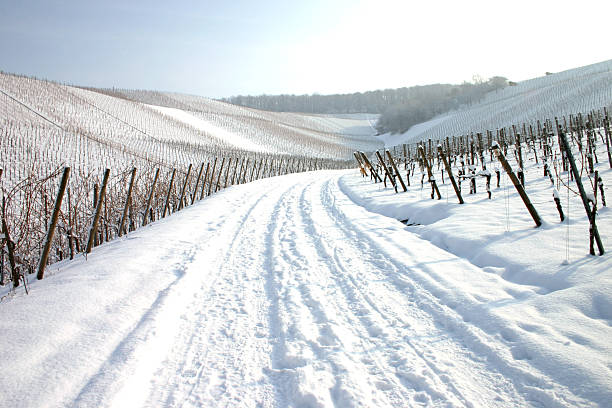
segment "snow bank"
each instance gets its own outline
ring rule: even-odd
[[[464,206],[459,204],[448,179],[444,185],[438,180],[443,200],[431,200],[429,184],[420,185],[421,174],[412,177],[408,192],[395,193],[392,188],[385,188],[355,174],[341,178],[340,187],[352,200],[370,211],[405,221],[408,225],[405,229],[476,266],[485,273],[466,274],[464,270],[449,268],[441,273],[434,271],[422,281],[442,302],[459,313],[465,321],[471,322],[489,333],[497,333],[501,340],[511,345],[512,356],[518,361],[525,361],[552,375],[560,384],[580,384],[582,395],[602,406],[612,399],[611,361],[612,347],[608,340],[612,334],[612,258],[608,253],[601,257],[588,255],[588,222],[580,199],[572,192],[568,198],[567,189],[561,194],[564,211],[569,220],[561,223],[553,199],[554,190],[547,178],[542,177],[542,166],[531,162],[526,172],[526,190],[544,222],[542,227],[537,228],[511,183],[504,174],[499,188],[495,188],[495,175],[492,180],[493,199],[488,201],[483,179],[478,181],[478,194],[470,195],[463,189]],[[606,250],[612,251],[612,212],[605,206],[598,211],[598,226]],[[606,186],[612,185],[612,171],[603,163],[598,166]],[[501,299],[495,289],[507,292]]]

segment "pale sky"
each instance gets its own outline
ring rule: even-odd
[[[612,59],[611,37],[612,1],[584,0],[577,2],[556,1],[434,0],[405,1],[393,0],[319,0],[297,1],[284,0],[142,1],[118,0],[0,0],[0,70],[40,77],[77,85],[174,91],[214,97],[267,94],[344,93],[436,83],[460,83],[478,74],[483,78],[500,75],[516,81]]]

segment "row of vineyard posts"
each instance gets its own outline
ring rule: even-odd
[[[598,232],[596,218],[598,201],[606,207],[603,181],[595,167],[601,158],[597,151],[598,141],[605,146],[608,164],[612,170],[612,155],[611,151],[612,137],[610,119],[607,108],[597,111],[554,119],[554,125],[551,120],[537,121],[536,125],[527,124],[467,135],[450,137],[434,142],[430,139],[414,144],[403,144],[381,153],[377,151],[369,157],[363,152],[353,152],[363,178],[369,176],[374,183],[382,182],[386,188],[388,181],[398,194],[398,183],[405,193],[419,167],[421,174],[420,182],[423,187],[426,173],[431,189],[431,199],[441,199],[436,171],[440,174],[442,183],[449,179],[459,204],[464,204],[462,193],[462,183],[469,183],[469,194],[476,194],[477,186],[476,179],[485,179],[487,196],[491,199],[491,180],[494,174],[486,167],[497,159],[508,176],[534,222],[537,229],[543,222],[525,190],[524,168],[527,156],[531,155],[536,164],[542,163],[544,171],[543,176],[550,180],[553,192],[551,205],[555,205],[562,223],[565,219],[558,189],[562,185],[581,198],[589,223],[589,253],[595,256],[595,244],[600,255],[604,255],[604,247]],[[565,171],[576,185],[577,192],[562,181],[561,173]],[[500,187],[501,170],[495,166],[496,186]],[[509,151],[514,160],[514,167],[508,162]],[[403,163],[404,174],[398,171]],[[585,188],[585,174],[589,191]]]
[[[260,155],[256,159],[224,157],[183,168],[158,167],[151,164],[148,168],[130,168],[116,172],[106,169],[102,174],[66,167],[58,168],[50,175],[43,177],[33,174],[8,188],[1,188],[2,197],[0,217],[0,282],[4,285],[10,281],[15,288],[23,283],[27,292],[27,275],[36,273],[38,279],[43,279],[47,264],[68,258],[72,259],[80,253],[89,254],[92,248],[191,205],[228,187],[274,176],[328,168],[350,168],[350,162],[335,160],[273,155]],[[0,187],[2,187],[2,170],[0,167]]]

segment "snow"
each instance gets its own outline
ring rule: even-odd
[[[404,194],[361,177],[357,170],[311,172],[271,178],[229,188],[171,216],[94,249],[90,256],[50,265],[44,280],[30,282],[30,294],[2,291],[0,331],[4,337],[5,355],[0,364],[0,402],[6,407],[73,406],[157,406],[342,407],[431,406],[435,407],[606,406],[612,399],[612,262],[610,256],[588,256],[587,221],[578,197],[570,196],[569,222],[559,223],[549,181],[533,162],[526,169],[526,188],[545,224],[537,229],[505,175],[498,189],[492,179],[493,200],[487,200],[483,178],[478,178],[478,195],[464,194],[465,205],[458,205],[449,181],[439,185],[443,200],[430,200],[429,187],[414,183]],[[598,223],[604,244],[610,249],[612,216],[607,208],[599,208]],[[612,172],[598,165],[606,187],[612,182]],[[564,207],[568,200],[563,189],[560,194]]]
[[[187,111],[179,109],[153,105],[145,105],[164,114],[212,135],[222,140],[235,147],[246,150],[257,152],[267,152],[267,149],[237,134],[221,128],[207,121],[197,117]]]

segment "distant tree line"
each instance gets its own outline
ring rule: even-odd
[[[387,106],[382,112],[376,125],[376,129],[380,133],[393,132],[391,133],[404,132],[414,125],[428,120],[464,105],[468,105],[478,102],[489,92],[503,88],[508,85],[507,78],[496,76],[486,81],[477,79],[472,83],[466,82],[460,85],[433,85],[409,88],[411,92],[409,97],[398,103]]]
[[[280,95],[234,96],[220,100],[233,104],[262,110],[282,112],[295,112],[324,114],[377,113],[381,115],[377,125],[377,130],[382,133],[387,132],[404,132],[413,125],[430,119],[435,116],[463,105],[477,102],[488,92],[505,87],[508,83],[507,78],[496,76],[486,80],[474,76],[473,82],[465,82],[459,85],[445,84],[437,84],[371,91],[361,93],[324,95],[315,94],[309,95]]]

